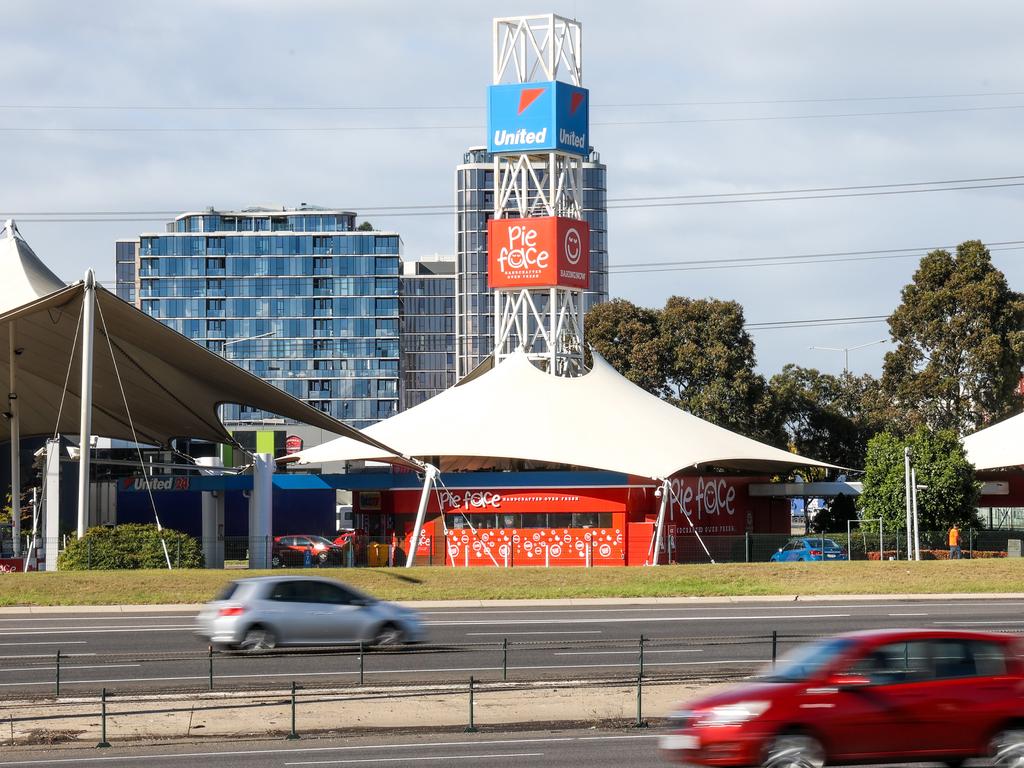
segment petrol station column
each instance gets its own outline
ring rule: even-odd
[[[225,500],[224,491],[202,491],[202,547],[206,569],[224,569],[224,520]],[[196,460],[197,465],[212,468],[201,472],[205,475],[218,475],[222,474],[219,470],[223,468],[223,460],[218,457],[201,457]]]

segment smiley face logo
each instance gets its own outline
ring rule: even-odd
[[[567,260],[571,265],[575,265],[579,263],[582,256],[582,241],[579,232],[576,228],[569,228],[564,239],[564,252]]]

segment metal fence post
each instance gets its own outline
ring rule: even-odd
[[[639,641],[639,656],[638,660],[639,664],[639,675],[642,679],[644,672],[644,654],[645,638],[642,634]]]
[[[214,686],[213,652],[213,647],[214,646],[210,645],[208,650],[209,670],[209,690],[213,690]]]
[[[106,733],[106,719],[107,715],[106,706],[106,688],[103,688],[101,694],[101,738],[99,742],[96,746],[98,748],[108,748],[112,745],[108,744]]]
[[[87,570],[91,570],[91,539],[87,538]]]
[[[502,669],[502,677],[503,681],[507,681],[507,672],[508,650],[508,642],[507,638],[503,638],[502,645],[503,656]]]
[[[636,720],[633,727],[638,728],[648,728],[648,723],[643,720],[642,709],[642,673],[637,678]]]
[[[470,676],[469,683],[469,724],[464,732],[473,733],[479,730],[475,727],[474,712],[474,689],[475,681],[473,676]]]
[[[749,531],[746,531],[744,535],[745,539],[745,562],[750,564],[751,560],[751,535]]]
[[[56,656],[56,677],[55,681],[56,687],[55,696],[59,699],[60,693],[60,674],[61,652],[58,648]]]
[[[773,629],[772,634],[772,647],[771,656],[772,668],[774,669],[777,657],[777,644],[778,638],[777,631]]]
[[[359,646],[359,684],[363,686],[364,680],[364,645],[362,641],[360,641]]]
[[[969,558],[974,560],[973,549],[973,527],[969,531]]]
[[[180,569],[181,543],[180,537],[176,543],[176,562],[175,567]]]
[[[288,740],[297,740],[300,738],[296,730],[296,685],[295,681],[292,681],[291,686],[291,731],[286,738]]]

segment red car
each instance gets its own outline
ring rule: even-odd
[[[322,536],[308,535],[274,536],[272,547],[272,567],[295,566],[304,566],[306,549],[311,550],[311,565],[315,566],[324,565],[341,565],[344,549]]]
[[[799,646],[758,679],[696,701],[673,715],[673,731],[660,738],[661,754],[674,762],[707,766],[770,766],[774,768],[819,768],[827,763],[870,763],[886,761],[937,761],[956,768],[969,758],[989,756],[997,766],[1024,767],[1024,670],[1021,637],[964,631],[886,630],[845,634]]]

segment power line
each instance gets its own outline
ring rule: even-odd
[[[310,104],[304,105],[182,105],[156,104],[140,105],[89,104],[0,104],[0,110],[79,111],[275,111],[448,111],[481,110],[485,108],[482,104],[464,105],[446,105],[430,104],[408,105],[399,104],[349,105]],[[1024,91],[998,91],[990,92],[864,96],[839,96],[823,97],[677,101],[667,102],[593,103],[591,108],[653,108],[709,106],[746,106],[788,104],[862,102],[1008,97],[1024,95]]]
[[[53,126],[0,126],[0,132],[11,133],[158,133],[313,133],[433,131],[482,130],[486,127],[479,123],[459,125],[378,125],[340,126],[336,125],[314,126]],[[609,127],[758,122],[768,122],[794,120],[812,120],[935,114],[1003,111],[1024,109],[1024,104],[885,111],[727,117],[707,118],[677,118],[649,120],[593,121],[592,126]]]
[[[915,182],[772,190],[760,191],[609,198],[606,208],[610,210],[706,205],[861,197],[999,188],[1024,186],[1024,175],[1014,175]],[[179,216],[190,208],[174,210],[134,211],[14,211],[0,212],[3,217],[47,217],[22,219],[33,222],[83,223],[90,220],[125,223],[155,221],[154,217]],[[416,204],[387,206],[340,206],[337,210],[354,210],[364,215],[391,216],[422,216],[451,215],[457,211],[457,206],[452,204]],[[281,211],[282,214],[294,214],[294,211]],[[992,184],[979,182],[1000,181]]]
[[[874,315],[870,316],[863,316],[828,318],[822,318],[810,320],[798,320],[750,323],[745,324],[745,328],[752,331],[828,327],[833,326],[869,324],[885,322],[889,319],[889,315]]]

